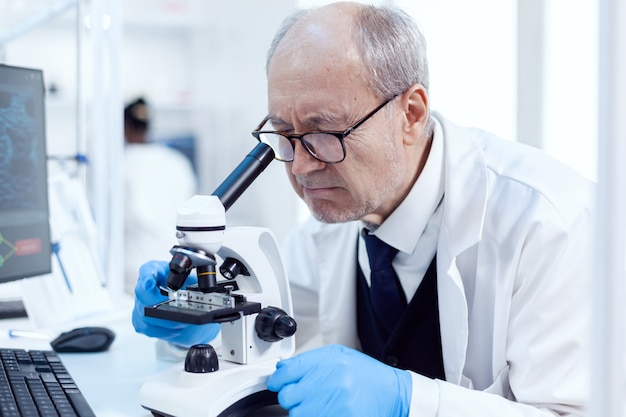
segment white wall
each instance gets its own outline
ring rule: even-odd
[[[544,146],[546,150],[591,179],[597,179],[597,143],[598,75],[598,0],[548,0],[546,4],[546,29],[545,72],[545,109]]]
[[[517,3],[528,0],[442,0],[432,1],[397,0],[393,3],[408,10],[420,23],[427,39],[431,73],[431,95],[433,107],[459,123],[483,128],[509,139],[518,140],[516,126],[518,118],[524,119],[523,115],[518,115],[517,93]],[[542,0],[545,37],[543,55],[521,58],[540,60],[545,84],[540,92],[543,123],[540,133],[543,137],[538,141],[546,151],[591,179],[596,178],[597,118],[597,0]]]
[[[484,128],[510,140],[515,140],[516,106],[516,4],[514,0],[448,0],[426,1],[396,0],[396,4],[409,12],[421,26],[427,41],[431,86],[430,91],[432,108],[441,112],[447,117],[460,124]]]

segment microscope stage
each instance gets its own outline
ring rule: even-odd
[[[239,319],[243,313],[244,316],[261,312],[261,304],[254,302],[246,302],[242,304],[238,304],[233,308],[226,308],[191,302],[183,302],[171,300],[169,302],[158,304],[154,306],[145,307],[145,316],[192,324],[219,323],[233,321]]]

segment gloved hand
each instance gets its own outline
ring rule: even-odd
[[[207,343],[216,337],[220,329],[220,324],[214,323],[199,325],[189,324],[149,317],[144,316],[144,307],[153,305],[166,299],[160,292],[159,286],[166,286],[169,269],[169,264],[164,261],[151,261],[146,263],[140,268],[138,280],[135,289],[135,303],[131,321],[136,331],[151,337],[156,337],[181,346],[188,347],[200,343]],[[185,283],[190,284],[196,283],[198,278],[190,275]]]
[[[308,351],[277,363],[277,369],[267,380],[268,390],[277,392],[280,405],[289,411],[290,417],[328,416],[368,416],[407,417],[409,412],[412,386],[412,379],[409,372],[390,367],[358,351],[339,345],[331,345]]]

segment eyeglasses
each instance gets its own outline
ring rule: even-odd
[[[342,132],[338,131],[314,131],[298,135],[296,134],[289,134],[278,131],[265,131],[261,130],[269,120],[267,116],[251,134],[259,141],[268,144],[274,151],[275,155],[275,159],[285,162],[293,162],[295,153],[295,141],[299,140],[306,151],[316,159],[322,162],[332,164],[338,163],[344,160],[346,155],[344,141],[345,137],[347,136],[373,116],[390,102],[397,96],[393,96],[381,104],[355,124]]]

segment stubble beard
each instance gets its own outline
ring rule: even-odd
[[[319,221],[325,223],[343,223],[358,220],[375,211],[390,197],[401,184],[403,180],[404,172],[403,165],[397,162],[400,155],[400,149],[396,149],[393,145],[393,141],[390,134],[382,140],[386,140],[389,145],[385,150],[384,159],[382,163],[384,167],[384,175],[376,176],[375,183],[370,185],[376,190],[375,195],[370,195],[367,199],[360,201],[355,201],[352,206],[346,207],[338,207],[331,202],[327,202],[316,205],[314,202],[306,202],[313,216]]]

